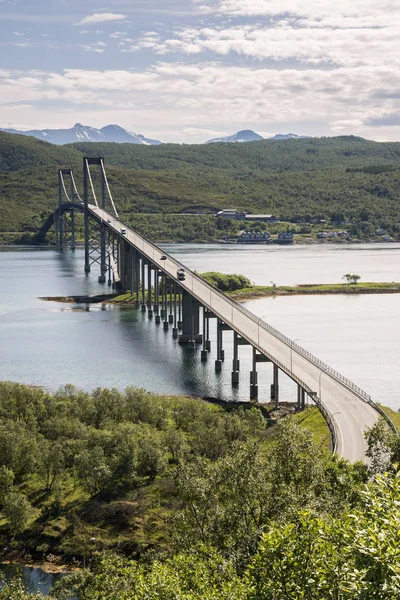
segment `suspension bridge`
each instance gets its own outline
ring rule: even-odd
[[[136,299],[136,307],[146,313],[155,324],[169,330],[179,342],[199,349],[203,362],[215,357],[214,365],[217,372],[224,368],[226,356],[223,346],[224,332],[230,332],[233,337],[233,352],[230,358],[232,387],[236,385],[243,374],[240,370],[240,348],[244,345],[252,347],[252,366],[249,375],[249,396],[252,401],[258,399],[258,368],[260,363],[270,363],[272,371],[271,400],[279,408],[279,379],[282,372],[296,382],[297,392],[295,400],[299,409],[305,408],[306,395],[318,405],[330,429],[333,449],[338,455],[351,461],[366,460],[364,431],[376,423],[380,415],[387,417],[366,392],[283,334],[212,286],[169,254],[125,224],[119,217],[107,178],[103,159],[84,157],[83,162],[83,199],[79,194],[72,169],[60,169],[58,173],[58,205],[39,231],[38,240],[43,239],[50,227],[55,226],[57,248],[75,247],[75,212],[84,214],[85,271],[88,275],[95,264],[100,270],[99,281],[121,290],[130,290]],[[216,327],[216,346],[211,354],[210,327]]]

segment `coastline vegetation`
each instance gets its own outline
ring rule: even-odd
[[[294,286],[279,286],[275,285],[267,286],[253,286],[233,291],[228,291],[227,294],[233,298],[240,301],[258,297],[273,296],[320,294],[362,294],[375,293],[379,294],[392,293],[400,293],[400,282],[364,282],[352,285],[346,284],[301,284]]]
[[[366,433],[369,465],[348,462],[330,454],[326,443],[327,429],[316,407],[270,425],[258,406],[222,407],[198,399],[156,396],[131,387],[124,391],[100,389],[87,393],[67,385],[53,395],[41,389],[8,382],[0,382],[0,539],[7,552],[20,550],[46,556],[49,552],[84,558],[86,567],[61,580],[54,588],[48,600],[102,600],[152,600],[157,598],[195,600],[254,600],[307,597],[311,600],[374,598],[390,600],[399,596],[400,549],[398,543],[398,505],[400,497],[399,440],[381,420]],[[39,600],[43,596],[27,594],[16,580],[0,590],[0,600]]]

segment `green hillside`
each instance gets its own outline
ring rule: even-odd
[[[0,131],[0,172],[7,171],[17,171],[28,168],[36,167],[39,169],[44,166],[51,166],[49,165],[62,166],[66,165],[76,166],[81,164],[81,157],[76,150],[62,146],[56,146],[43,141],[38,140],[32,137],[14,134],[8,134]]]
[[[242,144],[219,143],[196,145],[165,144],[158,146],[144,146],[129,144],[103,143],[75,143],[69,147],[94,156],[103,156],[110,165],[136,169],[192,171],[196,173],[203,170],[230,171],[245,173],[264,172],[281,173],[287,171],[309,171],[336,168],[344,169],[373,165],[393,165],[400,162],[400,143],[379,143],[352,136],[342,136],[334,138],[314,138],[277,141],[266,140]]]
[[[46,213],[53,209],[57,195],[57,170],[58,166],[73,167],[78,186],[82,189],[81,172],[82,156],[104,156],[113,195],[122,218],[157,240],[210,241],[222,237],[215,220],[210,217],[179,217],[179,223],[171,214],[190,212],[211,212],[224,208],[233,207],[251,212],[274,212],[283,220],[306,222],[319,218],[351,221],[351,235],[361,239],[373,238],[377,227],[385,227],[397,240],[400,230],[400,143],[378,143],[354,137],[346,137],[255,142],[246,144],[232,144],[139,146],[130,144],[80,143],[64,147],[51,145],[32,138],[1,133],[0,141],[0,239],[13,239],[11,232],[27,232],[37,230]],[[234,235],[238,223],[223,223],[226,235]],[[295,231],[309,232],[306,225],[293,225]],[[146,213],[161,216],[147,218]]]

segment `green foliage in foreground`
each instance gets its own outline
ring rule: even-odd
[[[53,599],[68,600],[72,594],[79,600],[214,600],[297,600],[301,598],[309,600],[392,600],[400,596],[400,551],[398,521],[398,511],[400,495],[400,473],[378,476],[361,490],[357,506],[337,516],[316,515],[315,511],[300,509],[288,520],[273,523],[264,532],[256,552],[241,572],[236,571],[232,563],[211,547],[201,546],[162,562],[157,560],[146,565],[105,556],[98,557],[91,571],[77,573],[61,582],[53,591]]]
[[[399,457],[399,442],[381,421],[366,434],[371,469],[330,456],[322,438],[317,443],[310,432],[300,426],[303,415],[284,419],[273,428],[268,428],[258,408],[227,410],[189,398],[158,397],[132,388],[125,391],[99,389],[89,394],[68,386],[53,395],[36,388],[4,382],[0,384],[0,462],[3,499],[0,528],[3,544],[22,545],[45,553],[55,549],[84,554],[91,567],[63,580],[52,592],[52,600],[68,600],[73,596],[80,600],[244,600],[328,600],[392,600],[400,595],[400,552],[398,518],[400,499],[400,476],[394,463]],[[13,527],[12,501],[25,497],[33,507],[24,523],[25,531]],[[15,582],[0,592],[0,600],[28,600]]]

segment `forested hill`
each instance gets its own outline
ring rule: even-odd
[[[400,143],[379,143],[352,136],[342,136],[334,138],[315,138],[284,140],[283,141],[267,140],[242,144],[230,144],[222,143],[195,145],[164,144],[155,147],[107,143],[78,143],[68,146],[87,155],[103,156],[110,165],[128,168],[151,170],[184,170],[196,171],[203,168],[221,170],[232,170],[244,172],[261,170],[276,173],[288,171],[308,171],[313,170],[363,167],[373,165],[391,165],[400,163]]]
[[[147,220],[142,231],[156,240],[211,241],[221,235],[217,231],[213,217],[193,217],[191,222],[182,217],[179,221],[166,215],[203,211],[214,212],[223,208],[233,207],[251,212],[275,212],[284,220],[293,221],[319,218],[349,220],[354,224],[354,235],[373,234],[377,227],[385,228],[398,239],[400,217],[400,143],[378,143],[355,137],[293,139],[284,141],[266,140],[244,144],[232,144],[139,146],[130,144],[80,143],[67,146],[55,146],[29,137],[0,133],[0,238],[7,239],[8,232],[33,232],[38,229],[46,214],[54,207],[57,196],[57,170],[58,166],[73,167],[78,185],[81,189],[82,156],[104,156],[111,185],[122,219],[140,228],[146,220],[137,213],[159,213],[164,216]]]
[[[18,171],[24,169],[30,169],[36,167],[39,171],[41,167],[53,165],[56,166],[73,166],[81,164],[81,157],[76,151],[66,147],[53,145],[27,136],[13,134],[13,135],[0,132],[0,172],[7,171]]]

